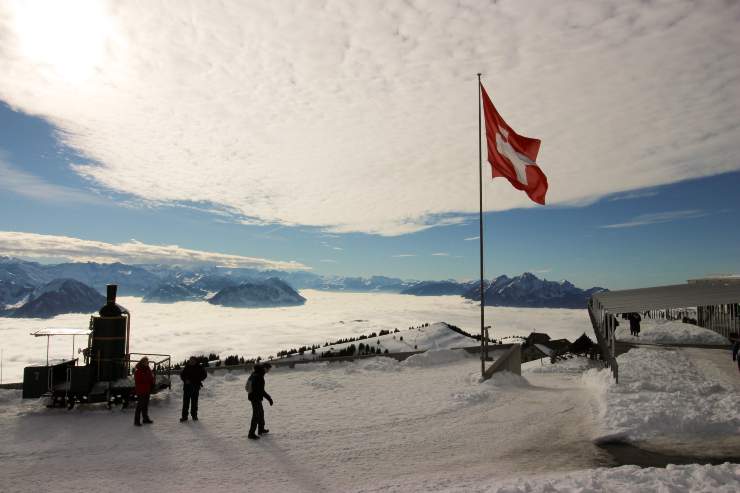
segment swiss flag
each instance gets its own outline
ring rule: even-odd
[[[498,176],[505,177],[516,188],[525,192],[534,202],[544,205],[548,185],[547,178],[536,163],[538,153],[541,141],[519,135],[501,118],[481,83],[482,99],[486,131],[486,137],[488,152],[488,160],[492,167],[492,174],[494,178]]]

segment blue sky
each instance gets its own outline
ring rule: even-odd
[[[134,239],[147,244],[176,244],[185,248],[266,258],[297,260],[321,274],[352,275],[384,275],[419,279],[476,278],[478,270],[478,216],[472,213],[463,224],[436,227],[415,233],[391,237],[354,233],[333,235],[316,228],[244,225],[197,209],[172,206],[148,207],[123,194],[95,193],[95,188],[67,167],[79,157],[59,143],[53,127],[41,119],[15,112],[3,104],[0,108],[0,149],[9,168],[29,174],[50,187],[44,196],[29,196],[20,190],[4,190],[0,198],[0,230],[64,236],[115,243]],[[582,286],[603,285],[614,289],[678,282],[705,274],[740,272],[740,228],[736,227],[740,204],[740,173],[735,172],[611,196],[584,207],[551,206],[486,213],[485,220],[486,273],[514,275],[528,270],[548,279],[568,279]],[[81,195],[80,201],[67,197],[70,192]],[[84,196],[94,197],[95,203],[85,203]],[[59,200],[54,193],[63,190]]]
[[[297,0],[258,8],[247,2],[228,2],[228,9],[211,9],[196,1],[178,10],[165,2],[113,5],[101,1],[8,3],[0,7],[0,20],[10,27],[0,34],[0,133],[0,253],[51,261],[60,259],[141,262],[208,262],[269,268],[310,268],[319,274],[392,276],[418,279],[477,278],[477,117],[475,73],[482,71],[484,83],[500,113],[517,132],[543,140],[538,162],[550,182],[547,207],[536,206],[503,179],[485,180],[486,277],[530,271],[549,279],[568,279],[582,287],[599,285],[614,289],[672,283],[713,273],[740,273],[740,234],[735,224],[740,202],[740,97],[737,92],[739,36],[734,22],[740,5],[645,4],[638,1],[592,3],[563,2],[560,9],[549,9],[547,2],[429,3],[415,8],[404,2],[317,5],[309,0]]]

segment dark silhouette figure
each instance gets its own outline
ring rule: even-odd
[[[261,435],[269,433],[269,430],[265,428],[264,409],[262,403],[262,399],[267,399],[270,405],[273,406],[273,401],[270,395],[266,392],[264,375],[269,372],[272,366],[268,363],[263,364],[258,364],[254,366],[253,372],[248,379],[245,388],[248,393],[248,398],[252,406],[252,416],[249,431],[248,438],[255,440],[261,438],[254,432],[258,432]]]
[[[738,354],[740,351],[740,338],[739,338],[734,341],[734,343],[732,347],[732,355],[733,361],[738,361],[738,362],[740,366],[740,359],[738,358]]]
[[[180,421],[184,422],[188,420],[188,410],[194,421],[198,421],[198,402],[200,389],[203,385],[202,383],[207,377],[207,373],[194,356],[192,355],[179,374],[183,382],[183,399],[182,412]]]
[[[627,317],[630,323],[630,333],[634,336],[639,337],[640,329],[641,316],[637,313],[630,313]]]
[[[149,368],[149,360],[145,355],[136,365],[134,374],[135,386],[135,392],[138,397],[134,422],[135,426],[141,426],[141,419],[143,414],[143,424],[149,424],[153,423],[148,414],[148,408],[151,392],[155,384],[155,379],[153,371]]]

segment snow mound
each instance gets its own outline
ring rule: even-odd
[[[441,349],[439,350],[430,350],[420,354],[412,355],[401,363],[403,366],[412,367],[427,367],[457,362],[467,359],[469,356],[467,352],[462,350]]]
[[[532,365],[524,370],[527,373],[553,373],[576,374],[582,373],[590,369],[598,366],[599,368],[603,367],[603,364],[585,357],[576,357],[565,360],[558,361],[552,365],[548,362],[542,362],[545,364],[541,364],[537,361]]]
[[[733,389],[707,379],[683,350],[672,350],[653,348],[636,348],[618,357],[620,379],[619,384],[614,384],[610,370],[588,370],[582,377],[583,384],[594,392],[600,409],[599,416],[602,426],[601,435],[595,438],[602,441],[608,437],[620,437],[632,441],[666,435],[690,434],[703,435],[718,435],[737,434],[740,429],[740,394]]]
[[[628,342],[637,342],[659,344],[694,344],[717,345],[726,345],[730,344],[729,340],[716,332],[691,324],[686,324],[679,321],[659,320],[643,320],[639,337],[629,335],[629,322],[625,320],[620,320],[620,324],[617,328],[616,335],[617,340]]]
[[[13,403],[17,403],[20,399],[22,394],[22,390],[12,389],[0,389],[0,405],[5,404]]]
[[[493,401],[499,395],[506,391],[517,388],[529,387],[530,383],[523,377],[507,371],[495,373],[489,380],[481,380],[479,373],[471,374],[468,379],[468,385],[472,389],[461,392],[456,392],[451,395],[453,402],[464,405],[472,405],[487,401]]]
[[[520,375],[507,371],[503,371],[494,374],[491,378],[482,383],[485,384],[483,385],[501,388],[522,387],[528,387],[530,384],[528,380]]]

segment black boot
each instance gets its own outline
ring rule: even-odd
[[[260,437],[253,433],[249,433],[251,434],[248,434],[248,438],[254,440],[259,440],[260,438]]]
[[[182,417],[181,417],[179,421],[181,422],[185,422],[188,421],[188,417],[186,416]]]
[[[268,429],[263,429],[258,431],[258,433],[261,435],[268,434],[270,430]]]

